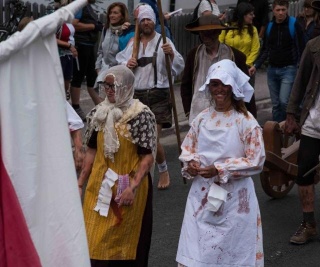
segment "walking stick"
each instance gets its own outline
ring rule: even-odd
[[[166,68],[168,76],[169,85],[171,101],[172,102],[174,119],[175,124],[176,138],[177,136],[178,149],[180,155],[181,153],[181,141],[179,125],[178,120],[176,105],[174,92],[173,87],[172,76],[171,69],[170,58],[168,54],[165,55]],[[161,27],[161,33],[163,41],[163,44],[167,43],[166,42],[166,38],[164,26],[164,19],[162,9],[162,5],[161,0],[157,0],[157,3],[159,12],[159,16]],[[186,179],[184,176],[183,179],[184,184],[186,184]],[[181,162],[181,166],[183,167],[183,165]]]
[[[135,19],[135,33],[133,43],[132,59],[133,58],[138,59],[139,48],[140,38],[139,24],[137,19]]]

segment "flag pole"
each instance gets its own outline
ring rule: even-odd
[[[177,139],[178,147],[179,154],[181,154],[181,141],[179,125],[177,113],[175,98],[173,86],[171,69],[170,58],[168,54],[165,55],[166,68],[168,77],[170,93],[171,102],[172,102],[173,111],[175,126],[175,130]],[[157,0],[158,9],[159,13],[159,17],[161,26],[161,33],[163,41],[163,45],[164,44],[168,41],[166,41],[166,37],[164,25],[164,19],[161,0]],[[184,176],[183,179],[184,184],[186,184],[186,180]]]

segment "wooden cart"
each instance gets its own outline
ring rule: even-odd
[[[297,163],[297,154],[300,142],[297,137],[290,137],[284,134],[283,128],[284,122],[279,123],[272,121],[267,121],[264,126],[263,131],[264,141],[266,153],[266,159],[264,167],[260,177],[262,187],[266,194],[274,198],[281,198],[288,194],[294,185],[294,180],[297,175],[298,170]]]

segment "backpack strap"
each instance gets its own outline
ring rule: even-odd
[[[269,37],[271,29],[273,25],[273,21],[270,21],[267,26],[266,32],[266,36]]]
[[[296,18],[291,16],[289,16],[289,28],[290,34],[292,38],[293,39],[294,39],[295,33],[295,28]]]
[[[295,28],[296,18],[291,16],[289,16],[288,22],[290,35],[292,39],[294,39],[295,33]],[[271,29],[273,25],[273,21],[270,21],[267,26],[266,32],[266,36],[269,37]]]

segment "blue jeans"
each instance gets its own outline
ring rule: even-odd
[[[268,67],[267,74],[268,85],[272,104],[272,113],[274,121],[280,122],[286,119],[286,110],[294,80],[297,72],[297,67],[293,65],[279,68],[277,67]]]

